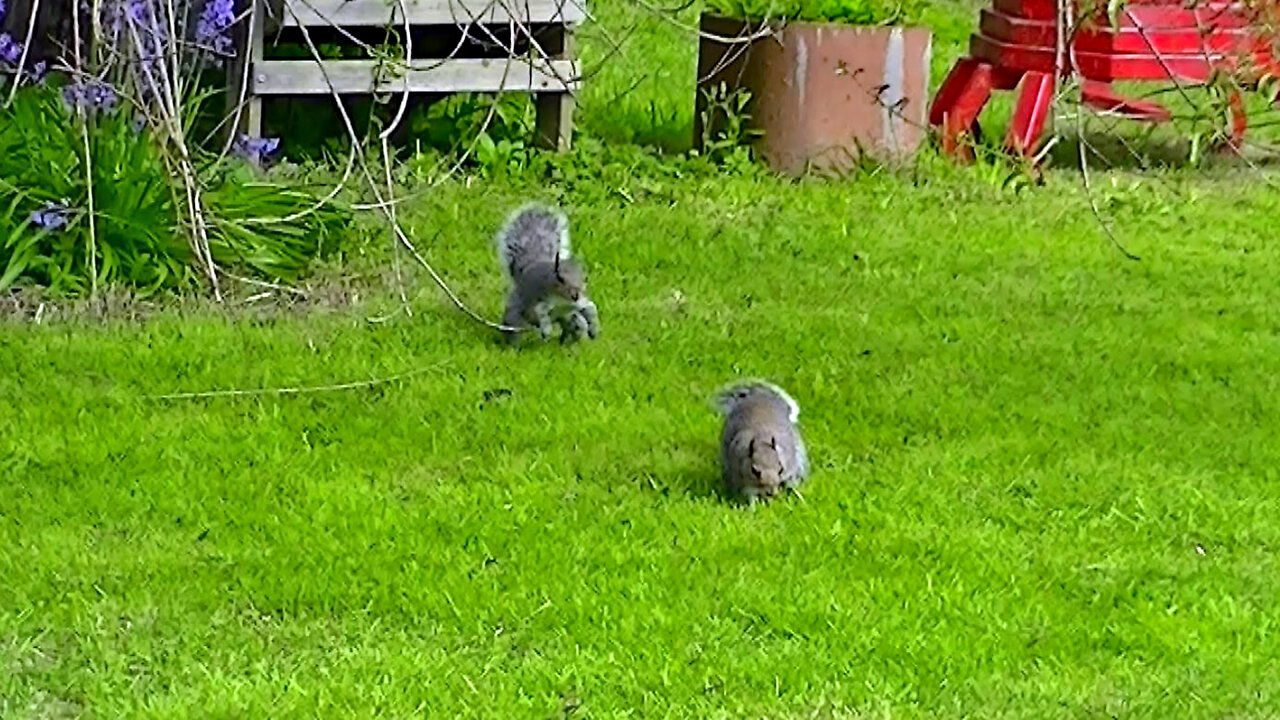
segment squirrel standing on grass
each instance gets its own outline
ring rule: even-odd
[[[763,381],[752,381],[722,390],[716,398],[716,404],[725,417],[721,454],[723,480],[727,490],[751,503],[772,498],[782,489],[793,490],[805,481],[809,472],[807,452],[796,426],[799,412],[798,404],[781,388]]]
[[[571,257],[567,218],[557,210],[536,204],[527,204],[513,213],[497,237],[497,249],[500,262],[511,283],[503,319],[503,325],[516,328],[535,327],[543,341],[550,340],[553,322],[561,326],[561,343],[579,340],[584,334],[593,339],[598,335],[598,319],[596,306],[587,295],[585,273],[580,264]],[[518,332],[504,331],[508,342],[515,343],[519,337]]]

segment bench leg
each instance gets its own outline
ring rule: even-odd
[[[1110,83],[1096,80],[1085,79],[1081,85],[1081,99],[1086,105],[1103,112],[1110,113],[1131,119],[1148,122],[1166,122],[1172,120],[1172,112],[1157,103],[1123,97],[1115,93]]]
[[[233,140],[240,133],[257,139],[262,134],[262,99],[252,94],[253,79],[246,75],[246,69],[251,70],[254,63],[264,58],[264,8],[261,0],[247,0],[253,9],[242,22],[236,24],[233,29],[234,48],[235,56],[229,64],[227,88],[227,107],[228,119],[238,117],[238,122],[228,122],[226,130]]]
[[[1017,104],[1006,136],[1006,145],[1010,151],[1029,156],[1033,154],[1051,109],[1056,86],[1054,74],[1030,71],[1025,73],[1019,85]]]
[[[561,151],[569,150],[571,144],[575,98],[570,92],[538,93],[535,98],[536,112],[536,144],[540,147]],[[550,59],[573,59],[575,50],[572,26],[561,25],[547,28],[537,36],[543,52]]]
[[[241,112],[241,117],[237,132],[250,138],[262,138],[262,99],[257,97],[247,97]]]
[[[1239,154],[1242,148],[1248,125],[1248,119],[1243,97],[1239,90],[1232,89],[1228,97],[1228,114],[1230,122],[1229,137],[1215,149],[1219,152],[1225,154]]]
[[[575,107],[575,99],[571,93],[539,93],[536,97],[536,142],[539,147],[561,151],[568,150],[571,145],[573,112]]]
[[[929,112],[930,125],[941,128],[941,142],[943,151],[946,155],[967,157],[971,156],[970,149],[961,146],[960,135],[974,130],[977,119],[991,94],[994,82],[992,65],[976,59],[966,58],[957,63],[944,81],[935,98]]]

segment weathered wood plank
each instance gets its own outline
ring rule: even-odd
[[[379,27],[391,24],[403,24],[407,13],[410,24],[417,25],[492,23],[505,25],[512,19],[522,23],[543,23],[574,24],[584,21],[583,0],[403,0],[403,8],[398,0],[284,0],[282,23],[288,27],[311,27],[332,25],[348,27]]]
[[[232,34],[237,50],[229,65],[227,80],[227,116],[236,118],[236,122],[227,124],[226,129],[231,135],[242,134],[255,138],[261,137],[262,119],[262,100],[252,93],[252,78],[247,76],[247,70],[264,57],[265,45],[262,24],[264,17],[262,10],[263,0],[248,0],[256,6],[254,12],[249,15],[246,21],[234,24]]]
[[[579,82],[577,61],[571,60],[543,61],[534,66],[523,60],[487,59],[453,59],[449,60],[413,60],[407,70],[383,65],[373,60],[344,60],[326,61],[323,68],[312,60],[267,60],[256,63],[252,70],[252,92],[256,95],[311,95],[331,93],[330,84],[339,94],[361,94],[403,91],[407,88],[411,92],[516,92],[555,93],[576,91]],[[374,88],[375,73],[381,71],[379,86]]]
[[[571,145],[575,96],[570,93],[540,93],[536,97],[535,143],[542,147],[561,151],[568,150]],[[559,59],[573,59],[575,41],[572,26],[557,26],[548,29],[543,41],[543,48],[550,58]]]

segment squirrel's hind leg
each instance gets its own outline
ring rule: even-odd
[[[525,329],[527,325],[517,297],[512,295],[508,300],[503,317],[502,324],[510,328]],[[511,346],[519,342],[522,333],[518,330],[503,330],[502,333],[506,342]]]

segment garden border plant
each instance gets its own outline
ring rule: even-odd
[[[237,140],[220,155],[205,150],[213,136],[198,140],[203,103],[212,94],[203,81],[203,71],[221,63],[234,49],[229,33],[235,19],[231,0],[207,0],[198,8],[187,0],[113,0],[92,5],[78,1],[70,19],[70,40],[45,77],[48,58],[28,58],[28,48],[8,34],[0,35],[0,58],[9,74],[8,101],[0,111],[0,207],[7,211],[0,218],[0,291],[14,285],[37,284],[56,294],[93,294],[101,285],[124,284],[143,294],[201,283],[220,299],[223,277],[269,285],[296,280],[313,258],[326,253],[350,218],[350,211],[306,188],[271,181],[256,169],[278,146],[278,140]]]

